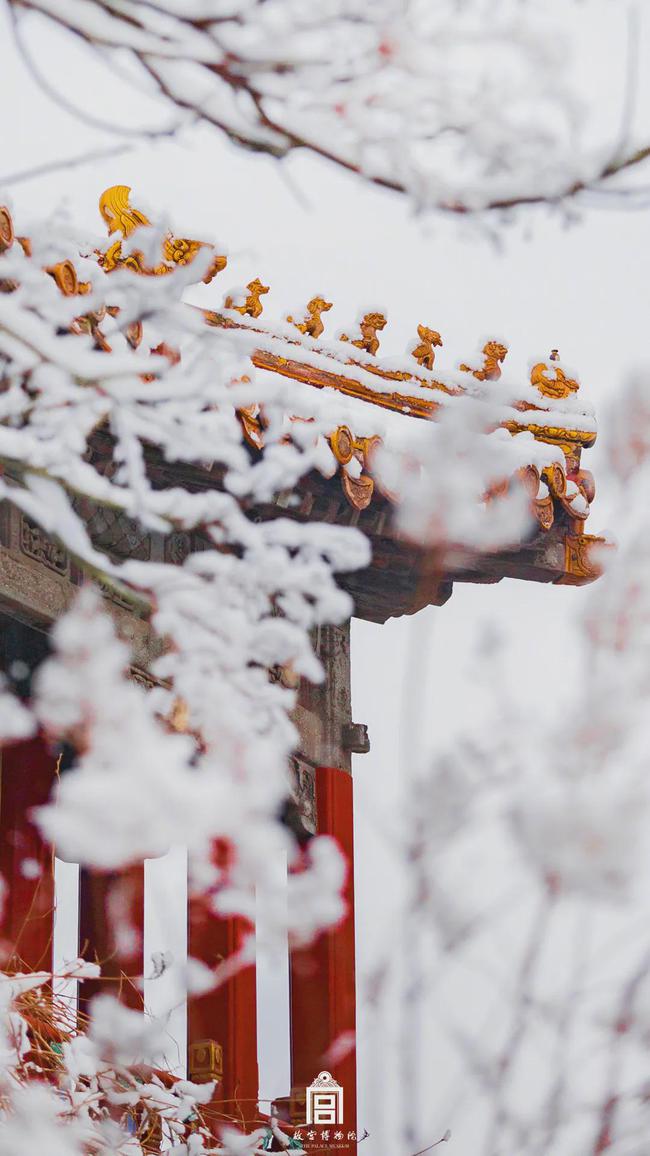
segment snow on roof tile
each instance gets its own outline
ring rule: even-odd
[[[330,407],[335,425],[328,433],[331,460],[322,459],[322,471],[327,477],[339,467],[343,489],[349,502],[360,511],[368,506],[377,490],[391,496],[373,474],[372,458],[382,443],[394,444],[417,437],[416,428],[422,421],[435,422],[451,407],[467,404],[467,399],[486,403],[490,415],[485,432],[504,430],[503,451],[503,479],[519,476],[530,495],[532,512],[543,531],[552,528],[558,510],[564,511],[574,536],[581,536],[594,494],[592,474],[581,469],[581,452],[596,441],[596,424],[592,408],[580,400],[578,379],[559,359],[558,350],[532,364],[528,381],[514,383],[502,376],[508,350],[503,341],[486,340],[479,358],[441,369],[443,339],[438,331],[418,322],[409,354],[401,358],[379,356],[388,318],[378,309],[361,314],[357,331],[327,338],[324,316],[333,304],[317,294],[308,301],[303,312],[268,324],[262,319],[268,286],[256,277],[247,286],[227,292],[220,310],[202,310],[206,324],[224,329],[243,347],[258,372],[282,376],[322,392],[321,417]],[[115,186],[101,194],[100,211],[111,235],[120,234],[105,251],[97,250],[96,259],[107,274],[121,267],[142,275],[165,276],[179,266],[191,264],[203,250],[213,254],[202,280],[207,283],[226,268],[228,259],[204,242],[166,234],[154,260],[133,242],[132,235],[149,224],[148,218],[130,205],[128,186]],[[79,279],[73,260],[66,260],[47,268],[63,294],[84,296],[91,287]],[[246,439],[253,448],[260,449],[264,439],[263,405],[252,405],[238,412]],[[17,241],[29,252],[29,239],[15,238],[9,210],[0,207],[0,251]],[[127,339],[136,346],[143,339],[140,323],[130,327]],[[110,349],[97,323],[93,330],[98,346]],[[177,351],[158,345],[155,351],[177,359]]]

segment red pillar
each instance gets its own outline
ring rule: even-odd
[[[338,1151],[356,1152],[356,1139],[348,1139],[348,1133],[356,1134],[356,1051],[354,1046],[356,1025],[353,848],[353,786],[351,773],[335,767],[319,767],[316,771],[316,795],[319,833],[335,837],[349,865],[345,893],[348,912],[339,926],[325,933],[310,948],[291,952],[292,1119],[295,1124],[305,1124],[305,1088],[325,1069],[343,1086],[343,1122],[337,1126],[329,1126],[330,1140],[334,1131],[343,1132],[346,1146]]]
[[[143,1009],[143,989],[142,985],[144,918],[144,863],[137,863],[118,872],[103,872],[81,869],[79,884],[79,951],[85,960],[100,963],[101,979],[83,981],[79,986],[79,1012],[88,1014],[90,1002],[94,996],[101,993],[113,995],[129,1007],[139,1010]]]
[[[31,808],[47,803],[55,778],[57,759],[38,734],[34,738],[4,747],[0,754],[0,870],[4,883],[1,930],[2,942],[2,966],[14,970],[50,970],[52,965],[52,949],[54,898],[54,858],[51,846],[44,842],[30,817]]]
[[[241,1127],[251,1127],[259,1121],[258,1103],[259,1089],[257,1053],[256,976],[254,964],[247,964],[216,988],[203,994],[188,997],[188,1077],[199,1082],[218,1080],[209,1114],[214,1121],[229,1121]],[[190,900],[189,911],[188,955],[213,970],[225,960],[232,959],[253,930],[248,921],[240,917],[218,918],[199,897]],[[217,852],[219,860],[225,857]]]

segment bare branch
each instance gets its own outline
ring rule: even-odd
[[[121,155],[132,150],[137,147],[135,143],[125,143],[102,149],[98,149],[71,157],[45,163],[12,173],[0,175],[0,187],[26,182],[43,176],[93,163],[95,161]]]
[[[425,1154],[444,1143],[448,1142],[451,1138],[451,1131],[447,1130],[441,1138],[427,1148],[423,1149],[418,1152],[413,1154],[413,1156],[425,1156]]]

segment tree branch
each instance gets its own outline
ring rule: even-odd
[[[179,15],[160,0],[146,0],[139,20],[106,0],[96,0],[95,6],[105,14],[105,26],[94,28],[89,19],[83,22],[40,5],[37,0],[7,0],[11,10],[31,9],[60,25],[98,51],[112,53],[121,48],[129,52],[167,100],[221,131],[245,149],[279,158],[302,148],[379,188],[405,195],[414,194],[407,179],[397,174],[389,153],[384,167],[368,171],[360,161],[322,138],[307,123],[307,129],[297,128],[282,111],[287,88],[272,97],[278,111],[271,112],[269,95],[260,88],[268,77],[289,78],[288,89],[291,93],[291,75],[296,72],[296,85],[305,84],[304,62],[298,52],[294,62],[289,52],[286,60],[279,60],[260,49],[238,51],[220,29],[247,24],[247,16],[202,21]],[[430,208],[455,216],[505,212],[522,207],[556,206],[607,186],[617,176],[637,170],[650,158],[650,142],[631,150],[627,145],[637,84],[637,21],[633,13],[628,26],[629,62],[619,138],[610,160],[595,166],[590,175],[568,180],[554,192],[518,192],[513,181],[512,195],[489,196],[481,203],[472,203],[461,191],[457,197],[432,194]],[[185,92],[176,92],[157,62],[164,60],[191,64],[201,70],[209,86],[211,75],[235,94],[245,95],[251,105],[242,115],[230,120],[226,107],[220,107],[217,99],[209,103]],[[95,119],[56,93],[40,76],[20,44],[20,33],[15,34],[32,75],[63,107],[103,130],[138,136],[171,136],[177,128],[153,131],[120,128]],[[364,58],[369,73],[361,72],[361,78],[381,77],[381,44],[377,49],[378,59]],[[154,17],[162,15],[169,17],[164,33],[146,19],[147,10]],[[333,73],[332,85],[358,80],[359,76]],[[152,48],[144,48],[132,37],[151,37]],[[430,136],[424,123],[418,139],[429,144]],[[374,103],[381,105],[383,88],[379,82]],[[202,36],[206,51],[201,53],[190,46],[199,43]],[[423,113],[415,90],[413,112]],[[435,118],[430,127],[434,136],[441,136]],[[408,107],[401,114],[408,120]],[[374,106],[370,95],[367,107]],[[324,63],[316,59],[316,69]]]

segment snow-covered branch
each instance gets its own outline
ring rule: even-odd
[[[108,0],[10,0],[20,48],[29,56],[29,21],[36,13],[67,29],[110,58],[126,51],[153,88],[191,120],[209,122],[246,148],[280,157],[303,147],[380,186],[408,194],[419,207],[441,209],[453,214],[563,201],[593,188],[608,187],[614,176],[640,168],[650,155],[650,146],[625,139],[590,139],[579,87],[572,79],[575,52],[560,9],[548,11],[506,0],[497,3],[415,0],[336,0],[317,10],[297,0],[247,0],[246,4],[207,0],[180,4],[175,0],[123,4]],[[621,110],[630,103],[621,79]]]
[[[317,421],[300,441],[287,427],[285,386],[266,388],[268,470],[263,456],[248,453],[236,408],[252,400],[242,354],[180,299],[187,283],[201,275],[202,263],[160,279],[120,271],[107,278],[92,255],[78,262],[78,274],[87,278],[84,296],[63,297],[47,269],[62,260],[66,241],[50,242],[51,230],[31,230],[31,245],[15,243],[0,258],[0,458],[4,464],[0,493],[63,545],[86,573],[147,607],[158,656],[151,671],[160,684],[148,694],[126,678],[132,655],[119,639],[98,593],[86,588],[53,633],[54,654],[39,673],[33,710],[39,723],[55,741],[68,740],[77,752],[77,766],[65,776],[57,804],[41,811],[40,826],[69,858],[105,869],[161,854],[179,838],[189,846],[194,886],[210,893],[213,907],[249,913],[256,885],[265,882],[265,860],[281,847],[316,875],[310,903],[298,899],[288,916],[290,929],[303,939],[340,917],[342,876],[335,849],[326,843],[306,860],[276,817],[288,792],[287,767],[297,737],[289,717],[296,693],[268,675],[281,666],[316,681],[322,676],[308,633],[315,625],[348,617],[351,600],[335,586],[334,571],[366,565],[369,548],[357,530],[253,518],[255,506],[312,469],[320,437]],[[102,509],[163,537],[176,530],[201,540],[182,565],[117,557],[93,539],[93,519]],[[227,871],[214,867],[211,849],[215,840],[226,840],[234,850]],[[8,738],[27,728],[19,704],[7,713]],[[185,704],[184,733],[175,733],[171,720],[177,702]],[[146,348],[132,338],[144,326]],[[130,796],[128,824],[121,803]],[[146,242],[159,250],[159,234]]]

